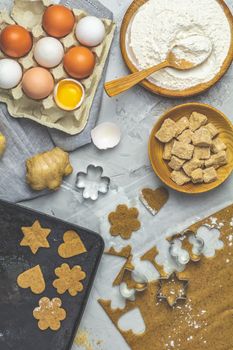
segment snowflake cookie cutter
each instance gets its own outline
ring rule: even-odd
[[[175,272],[168,277],[161,277],[159,280],[159,288],[157,294],[157,299],[159,300],[166,301],[170,307],[172,307],[176,305],[178,301],[186,301],[187,297],[187,293],[188,285],[189,281],[185,279],[179,278]],[[164,285],[169,285],[169,283],[173,283],[177,284],[177,282],[182,285],[180,291],[179,289],[179,294],[175,294],[175,292],[171,290],[170,291],[170,295],[165,295],[163,289]]]
[[[82,190],[82,195],[84,199],[90,199],[94,201],[98,199],[100,193],[103,194],[107,194],[109,190],[110,184],[110,178],[105,176],[102,176],[104,169],[100,166],[96,166],[92,164],[91,164],[87,166],[86,174],[85,172],[81,172],[77,173],[76,181],[75,185],[77,189]]]

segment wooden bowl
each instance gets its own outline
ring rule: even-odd
[[[233,16],[227,5],[225,4],[224,0],[217,0],[222,7],[229,22],[231,29],[231,45],[227,56],[223,64],[221,69],[217,75],[213,79],[208,82],[199,84],[193,87],[187,89],[181,90],[173,90],[167,89],[160,87],[153,83],[148,80],[144,80],[141,85],[153,93],[169,97],[187,97],[197,95],[210,88],[216,83],[220,80],[227,71],[231,64],[233,59]],[[135,14],[141,6],[145,4],[149,0],[134,0],[128,9],[125,15],[121,26],[120,43],[122,55],[125,62],[131,72],[137,72],[138,68],[133,64],[129,57],[127,52],[126,41],[126,34],[129,26]]]
[[[149,157],[154,171],[159,178],[169,187],[180,192],[191,194],[203,193],[211,190],[222,184],[230,175],[233,169],[233,128],[232,124],[224,114],[211,106],[206,104],[196,103],[186,103],[178,106],[166,112],[161,117],[155,125],[152,130],[149,141]],[[208,117],[208,121],[214,124],[220,132],[220,138],[227,146],[227,150],[228,164],[222,167],[217,170],[218,176],[218,180],[208,184],[196,184],[190,183],[180,186],[171,180],[170,175],[172,170],[168,166],[168,162],[164,160],[162,156],[163,154],[164,144],[155,138],[155,135],[166,118],[170,118],[175,121],[177,121],[184,116],[190,116],[193,111],[202,113]]]

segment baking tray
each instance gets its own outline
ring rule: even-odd
[[[104,243],[102,239],[98,234],[77,226],[26,208],[0,200],[0,350],[53,350],[70,350],[87,301],[97,270],[104,248]],[[65,320],[61,322],[61,328],[56,332],[50,330],[42,331],[38,328],[37,322],[32,315],[33,309],[38,306],[38,302],[44,295],[50,298],[59,297],[62,301],[62,307],[67,311],[67,316]],[[81,265],[87,276],[83,282],[84,290],[75,297],[71,297],[68,292],[62,295],[57,294],[56,289],[52,286],[52,282],[56,279],[54,269],[63,263],[67,263],[71,266],[77,265]],[[35,220],[39,220],[41,226],[52,230],[48,238],[50,245],[49,249],[40,248],[35,256],[31,251],[29,247],[21,247],[20,242],[23,237],[21,226],[31,226]],[[37,265],[41,265],[46,283],[46,289],[41,295],[34,295],[30,289],[22,289],[16,284],[17,276],[25,270]],[[57,253],[59,245],[63,242],[63,234],[68,230],[74,230],[78,233],[88,252],[69,259],[62,259]]]

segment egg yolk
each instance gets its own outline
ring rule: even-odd
[[[76,108],[79,104],[80,103],[83,96],[83,92],[81,86],[71,81],[64,81],[59,83],[57,91],[56,98],[61,107],[67,110],[72,110]]]

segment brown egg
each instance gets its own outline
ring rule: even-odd
[[[80,46],[79,46],[71,48],[65,55],[64,60],[64,67],[66,71],[70,76],[74,78],[81,79],[85,78],[91,75],[94,69],[95,65],[95,57],[93,53],[90,49]]]
[[[8,26],[4,28],[1,32],[0,37],[0,49],[7,55],[14,58],[17,58],[25,56],[31,49],[32,47],[32,37],[30,33],[23,27],[18,25],[8,25]]]
[[[71,33],[75,23],[75,19],[74,15],[72,11],[66,7],[62,5],[53,5],[49,7],[48,7],[44,13],[42,23],[44,29],[49,35],[54,37],[59,38],[63,37]]]
[[[32,68],[25,72],[22,82],[22,88],[25,94],[29,97],[33,99],[38,100],[43,99],[49,96],[52,92],[54,88],[54,81],[53,77],[49,71],[43,68],[39,67],[34,67],[36,68]]]

